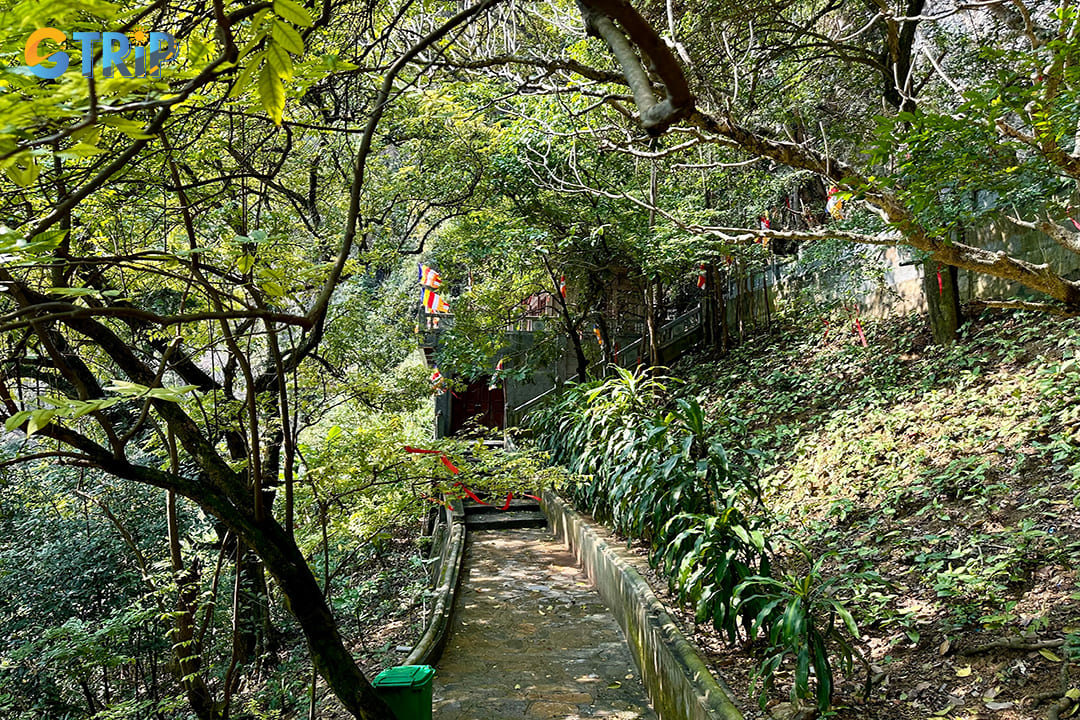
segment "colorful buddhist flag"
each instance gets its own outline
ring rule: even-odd
[[[566,279],[564,275],[560,277],[559,287],[559,291],[562,298],[565,299],[567,295],[566,284]]]
[[[423,292],[423,302],[425,307],[429,312],[442,313],[450,313],[450,306],[443,300],[441,296],[430,289],[425,288]]]
[[[598,326],[594,325],[593,330],[596,337],[601,348],[603,348],[603,340],[601,332]]]
[[[766,230],[771,230],[771,221],[769,217],[768,210],[765,214],[759,217],[759,229]],[[755,239],[755,243],[760,244],[763,246],[768,246],[768,237],[759,237]]]
[[[697,280],[697,287],[700,289],[704,289],[706,285],[706,264],[701,262],[699,269],[699,274]]]
[[[838,196],[839,188],[833,185],[829,190],[827,195],[826,210],[837,220],[842,220],[844,217],[844,205],[843,200]]]
[[[432,288],[439,288],[441,285],[441,277],[434,269],[424,264],[418,264],[419,283],[424,286]]]
[[[489,385],[489,389],[492,390],[496,388],[500,379],[500,374],[503,369],[503,360],[501,357],[495,367],[495,371],[491,378],[491,381]]]

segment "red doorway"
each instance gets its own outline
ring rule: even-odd
[[[452,395],[451,399],[449,436],[457,436],[467,423],[478,423],[486,428],[504,429],[505,400],[502,387],[489,388],[489,378],[484,378],[470,384],[466,390]]]

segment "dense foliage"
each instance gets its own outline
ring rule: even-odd
[[[737,652],[716,669],[727,678],[745,676],[739,667],[756,659],[763,700],[788,689],[797,697],[841,695],[843,704],[870,699],[870,717],[913,717],[940,709],[947,697],[915,688],[927,665],[990,677],[1003,660],[992,653],[1012,642],[1018,649],[1063,648],[1038,657],[1033,676],[1056,698],[1059,670],[1075,660],[1077,587],[1070,563],[1077,546],[1075,509],[1080,502],[1080,456],[1073,396],[1077,382],[1078,332],[1075,323],[1031,317],[985,317],[972,324],[953,348],[929,345],[917,318],[866,321],[867,349],[839,313],[751,340],[718,361],[697,356],[668,371],[679,379],[620,375],[582,387],[572,385],[534,419],[537,440],[574,473],[568,488],[582,509],[608,521],[626,537],[647,539],[653,560],[698,621],[713,625],[725,588],[738,615],[741,600],[756,603],[748,636],[760,638],[748,656]],[[736,514],[685,515],[687,507],[707,503],[705,477],[723,459],[724,472],[716,476],[738,504]],[[705,444],[712,460],[689,461],[683,446],[694,435],[685,409],[701,406],[709,421]],[[1005,674],[997,702],[1019,704],[1029,679],[1014,670]],[[755,529],[765,545],[766,572],[747,571],[745,556]],[[833,677],[854,667],[868,671],[856,687]],[[649,514],[659,499],[667,514]],[[720,625],[715,633],[730,639],[730,629]],[[740,573],[738,588],[728,584],[734,571]]]
[[[719,428],[729,422],[728,417],[707,421],[702,407],[694,398],[672,398],[670,378],[616,368],[612,379],[573,385],[531,417],[531,427],[541,447],[550,450],[552,461],[564,464],[571,474],[567,490],[575,502],[627,538],[644,540],[651,549],[650,559],[667,578],[679,601],[693,607],[697,623],[707,622],[734,643],[740,636],[752,641],[760,632],[767,634],[774,652],[760,667],[760,675],[770,684],[784,657],[790,653],[796,660],[795,698],[810,698],[810,667],[814,668],[816,702],[821,710],[827,709],[832,699],[833,673],[830,656],[838,651],[847,674],[852,670],[853,649],[844,632],[859,636],[853,619],[818,573],[782,581],[771,577],[776,540],[770,515],[765,511],[749,455],[732,464],[719,440]],[[835,624],[838,613],[845,625]]]
[[[282,706],[268,658],[286,625],[304,637],[297,664],[309,663],[352,716],[382,720],[390,716],[346,646],[335,580],[370,573],[342,562],[377,553],[387,518],[415,518],[439,477],[410,475],[395,448],[424,436],[411,413],[431,389],[413,353],[418,312],[413,259],[437,260],[460,319],[436,358],[465,377],[488,373],[530,297],[551,296],[558,316],[506,370],[522,379],[569,348],[582,381],[615,357],[609,314],[641,336],[645,360],[660,362],[659,326],[682,307],[704,301],[714,348],[729,349],[726,299],[738,300],[778,261],[817,241],[908,246],[916,261],[950,265],[1015,283],[1038,297],[1006,304],[1077,313],[1075,183],[1080,177],[1077,97],[1080,12],[1039,2],[955,4],[931,15],[925,2],[577,3],[328,2],[231,0],[189,3],[0,1],[0,416],[4,421],[1,497],[8,527],[4,563],[33,556],[36,566],[85,560],[87,582],[72,581],[67,605],[12,573],[12,678],[31,660],[19,622],[33,616],[49,667],[40,692],[13,687],[9,707],[102,717],[190,711],[202,720],[223,719],[240,695],[261,711]],[[759,533],[763,448],[726,437],[740,422],[708,422],[709,406],[686,397],[658,411],[626,400],[614,386],[579,401],[603,404],[650,430],[636,435],[583,412],[573,431],[592,454],[564,458],[598,478],[588,502],[622,527],[669,546],[683,593],[731,635],[736,622],[735,587],[762,568],[770,544]],[[160,43],[161,32],[176,42],[159,75],[103,71],[119,44]],[[999,252],[995,232],[1022,227],[1057,245],[1045,262]],[[633,469],[625,486],[597,448],[611,441]],[[730,562],[715,587],[689,568]],[[50,538],[79,537],[80,549],[64,558]],[[826,213],[826,193],[833,184],[845,211]],[[624,376],[658,403],[669,393]],[[741,449],[738,462],[727,461],[720,446]]]

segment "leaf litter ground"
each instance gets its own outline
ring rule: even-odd
[[[919,318],[884,321],[868,327],[869,349],[843,338],[791,333],[752,341],[718,362],[685,362],[683,376],[708,405],[712,417],[741,417],[747,424],[727,439],[727,447],[753,447],[777,531],[801,541],[815,557],[829,553],[826,573],[848,577],[866,571],[878,572],[883,583],[848,582],[841,597],[856,616],[874,684],[868,699],[863,698],[864,673],[839,683],[835,699],[837,718],[998,718],[1008,720],[1046,717],[1064,694],[1080,697],[1080,669],[1067,660],[1079,660],[1080,584],[1075,567],[1080,547],[1080,374],[1075,359],[1080,349],[1080,322],[1014,314],[973,322],[954,348],[931,347]],[[762,716],[749,676],[764,655],[761,644],[731,647],[709,627],[695,625],[692,613],[680,609],[681,623],[739,697],[748,718]],[[765,696],[766,707],[777,716],[789,715],[790,666]],[[780,571],[801,572],[805,563],[793,554],[782,558]],[[652,575],[653,585],[675,606],[664,580]],[[1075,702],[1060,717],[1075,712]]]

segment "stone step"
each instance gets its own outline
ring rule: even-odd
[[[547,517],[540,511],[508,511],[495,513],[486,513],[471,515],[466,515],[465,520],[466,528],[471,531],[484,530],[503,530],[534,527],[547,527]]]
[[[509,508],[504,511],[502,509],[505,504],[505,498],[501,501],[494,500],[488,505],[481,504],[471,500],[463,502],[463,508],[466,515],[473,515],[517,511],[540,511],[540,506],[538,502],[529,498],[521,499],[512,499]]]

